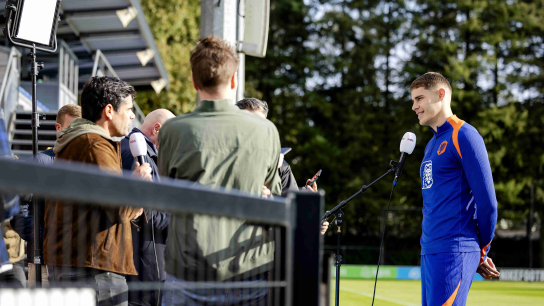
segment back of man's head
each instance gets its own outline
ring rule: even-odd
[[[154,143],[157,148],[159,147],[158,137],[160,128],[163,126],[166,121],[176,116],[173,113],[166,109],[158,109],[151,112],[146,116],[142,125],[139,130],[145,135]]]
[[[130,94],[134,99],[136,92],[134,87],[118,78],[110,77],[99,77],[95,76],[86,83],[83,89],[81,97],[81,101],[82,117],[90,121],[95,122],[101,119],[102,111],[108,104],[112,105],[114,111],[118,111],[123,102]]]
[[[73,120],[82,116],[81,106],[74,104],[67,104],[59,109],[57,116],[56,130],[59,131],[63,129],[68,127]]]
[[[444,76],[439,73],[435,72],[427,72],[419,77],[411,83],[410,91],[422,87],[426,90],[434,89],[437,85],[442,85],[449,89],[450,95],[452,92],[452,88],[449,82]]]
[[[228,84],[230,80],[237,70],[239,62],[239,59],[235,48],[228,42],[215,36],[209,36],[199,42],[197,46],[192,50],[190,60],[193,79],[196,87],[201,90],[211,94],[215,94],[219,86]]]
[[[254,98],[247,98],[239,101],[236,104],[239,108],[243,110],[247,110],[253,113],[262,114],[266,118],[269,110],[267,102]]]
[[[148,114],[145,118],[143,123],[142,126],[153,125],[157,123],[161,124],[162,125],[168,120],[175,117],[175,115],[170,111],[166,109],[156,109]]]

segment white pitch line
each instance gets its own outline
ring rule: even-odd
[[[408,306],[419,306],[421,305],[406,302],[399,300],[386,297],[377,295],[376,294],[375,298],[378,299],[398,304]],[[349,292],[368,297],[372,298],[373,294],[365,292],[352,289],[351,288],[341,287],[340,290]]]

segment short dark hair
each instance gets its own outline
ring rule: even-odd
[[[236,50],[229,42],[215,36],[208,36],[199,42],[195,48],[191,51],[190,62],[192,72],[192,76],[195,83],[196,87],[207,92],[215,93],[219,85],[227,84],[238,68],[239,60]]]
[[[256,111],[260,111],[264,113],[265,117],[267,117],[269,109],[268,106],[267,102],[254,98],[247,98],[239,101],[235,104],[241,109],[246,110]]]
[[[113,105],[113,110],[118,111],[124,100],[130,95],[134,99],[136,92],[133,86],[129,85],[128,83],[117,78],[104,76],[104,77],[95,76],[88,81],[83,88],[81,98],[82,118],[95,122],[101,119],[102,110],[109,104]]]
[[[442,75],[440,73],[434,72],[427,72],[419,77],[411,83],[410,91],[422,87],[427,90],[433,88],[439,84],[443,84],[447,86],[449,88],[450,92],[452,92],[452,88],[450,84],[446,78]]]

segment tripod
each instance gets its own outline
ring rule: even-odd
[[[339,305],[340,276],[340,268],[342,260],[342,256],[340,255],[341,235],[341,225],[343,221],[344,214],[342,208],[346,206],[349,202],[359,195],[364,192],[373,185],[391,173],[397,170],[398,162],[392,160],[389,165],[393,166],[385,173],[377,179],[372,182],[368,185],[363,185],[361,189],[357,192],[347,199],[343,201],[331,210],[326,212],[322,218],[322,222],[334,214],[336,218],[335,222],[337,227],[337,248],[335,262],[336,269],[335,300],[335,306]]]

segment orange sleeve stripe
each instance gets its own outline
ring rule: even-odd
[[[452,306],[455,300],[457,294],[460,287],[461,281],[460,281],[457,287],[450,297],[448,299],[442,306]]]
[[[460,129],[465,122],[457,117],[457,116],[454,115],[449,118],[448,117],[448,122],[452,125],[453,129],[452,137],[454,145],[461,158],[462,158],[462,156],[458,140],[458,134]]]
[[[483,260],[487,254],[486,255],[486,251],[489,247],[491,243],[490,241],[489,244],[484,247],[481,251],[480,263],[484,262],[483,261]]]

